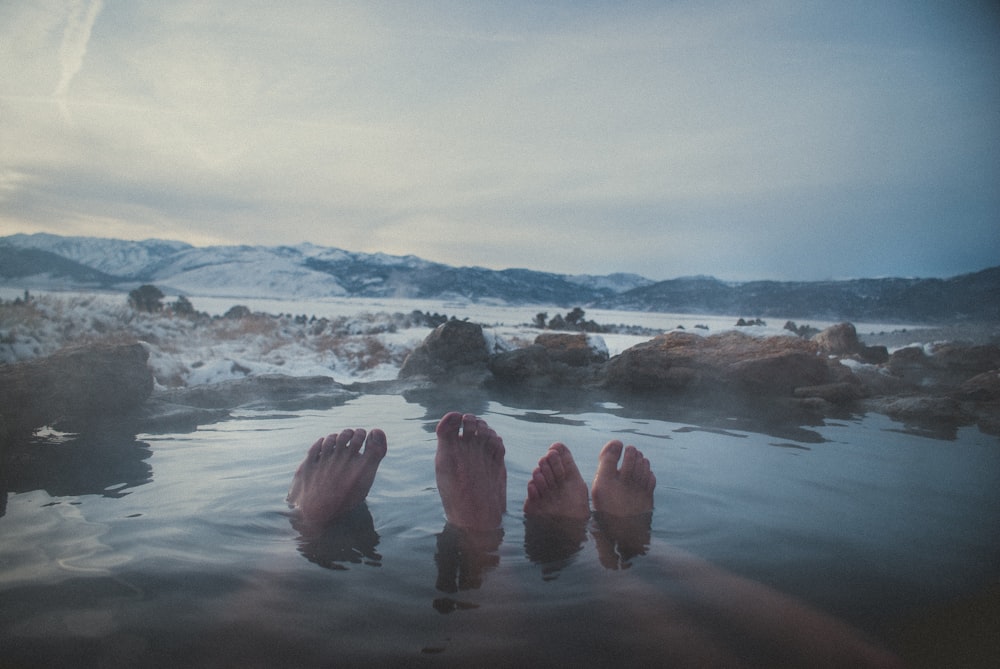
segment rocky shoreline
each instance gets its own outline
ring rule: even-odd
[[[289,410],[334,407],[362,393],[431,394],[474,393],[537,401],[573,395],[586,401],[613,401],[625,406],[665,406],[704,417],[738,408],[746,414],[784,415],[789,423],[874,411],[922,428],[941,431],[974,424],[986,433],[1000,435],[1000,349],[993,326],[869,335],[863,343],[850,322],[833,326],[808,339],[791,335],[762,337],[735,331],[709,335],[669,331],[610,358],[599,335],[548,331],[521,349],[490,351],[481,325],[453,319],[437,327],[404,361],[396,381],[342,385],[329,377],[255,376],[208,385],[155,391],[145,349],[139,344],[105,344],[74,348],[37,360],[0,366],[0,435],[4,444],[20,441],[43,425],[74,433],[113,423],[141,432],[184,430],[225,419],[238,407],[265,407]],[[921,342],[891,351],[900,341]]]

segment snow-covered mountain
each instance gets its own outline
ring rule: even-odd
[[[142,283],[154,283],[162,289],[189,295],[294,298],[357,296],[461,299],[566,305],[592,302],[651,282],[637,275],[573,276],[519,269],[497,271],[479,267],[453,267],[412,256],[360,253],[306,243],[293,246],[222,246],[196,247],[180,242],[157,240],[132,241],[44,234],[18,234],[0,238],[0,282],[19,287],[82,287],[127,288]]]
[[[411,256],[360,253],[306,243],[290,246],[229,246],[195,247],[181,242],[158,240],[132,241],[37,234],[0,237],[0,284],[18,288],[97,288],[127,290],[144,283],[153,283],[165,291],[192,296],[294,298],[350,297],[403,298],[593,307],[647,311],[777,317],[910,322],[915,323],[958,320],[1000,321],[1000,267],[947,279],[895,278],[816,282],[766,282],[726,283],[706,275],[655,282],[635,274],[566,275],[521,269],[492,270],[480,267],[455,267]]]

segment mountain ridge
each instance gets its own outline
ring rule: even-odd
[[[198,247],[182,242],[158,239],[135,241],[89,237],[70,237],[41,233],[0,237],[0,283],[21,288],[129,289],[145,282],[191,296],[304,298],[325,297],[392,297],[480,301],[652,311],[839,320],[870,320],[907,322],[1000,321],[1000,266],[948,278],[889,278],[802,282],[786,281],[726,282],[704,275],[656,281],[633,274],[567,275],[520,268],[494,270],[481,267],[456,267],[415,257],[355,252],[307,243],[269,247],[248,245]]]

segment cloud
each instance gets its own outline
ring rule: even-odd
[[[88,3],[74,0],[69,3],[68,14],[59,50],[60,78],[52,94],[58,101],[64,117],[69,121],[70,115],[67,103],[67,95],[73,79],[81,69],[94,24],[103,6],[102,0],[92,0]]]
[[[741,279],[783,271],[795,276],[918,273],[924,268],[977,264],[960,246],[975,247],[980,259],[1000,255],[1000,243],[982,231],[1000,205],[993,183],[1000,181],[1000,130],[995,112],[1000,58],[971,11],[912,9],[910,3],[888,3],[877,9],[801,3],[680,2],[612,10],[606,3],[438,3],[428,6],[352,2],[246,3],[237,10],[222,1],[46,3],[0,5],[0,225],[80,226],[91,219],[99,233],[114,218],[120,230],[153,224],[179,238],[261,243],[303,241],[498,267],[517,265],[560,271],[641,271],[659,279],[678,274],[717,273]]]

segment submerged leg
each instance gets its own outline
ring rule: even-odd
[[[505,451],[502,439],[482,420],[473,415],[452,412],[445,415],[436,426],[437,450],[435,460],[436,479],[446,518],[455,527],[473,531],[489,531],[499,527],[506,509],[506,492],[507,474],[504,461]]]
[[[372,485],[379,465],[387,451],[387,440],[383,430],[375,429],[368,433],[363,429],[353,430],[348,429],[325,437],[314,443],[296,472],[286,500],[300,515],[302,520],[311,526],[322,526],[340,518],[363,502]]]

